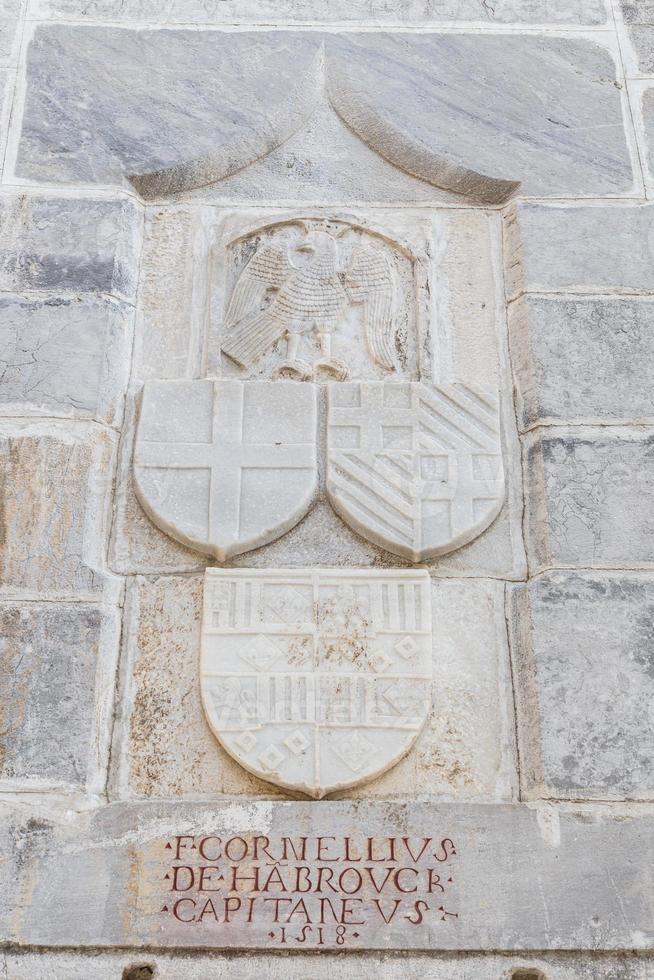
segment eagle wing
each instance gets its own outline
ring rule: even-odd
[[[396,366],[395,339],[397,327],[394,305],[394,283],[391,263],[381,250],[373,246],[366,245],[356,248],[349,267],[345,274],[345,288],[351,303],[364,303],[364,315],[367,344],[371,355],[375,361],[388,370],[394,370]]]
[[[292,270],[286,250],[274,245],[268,245],[258,250],[242,271],[236,283],[228,305],[224,323],[224,339],[221,346],[223,351],[243,366],[248,367],[262,355],[283,333],[283,325],[274,314],[274,301],[267,306],[263,305],[267,290],[281,288]]]

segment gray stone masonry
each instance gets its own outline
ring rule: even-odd
[[[117,618],[100,607],[85,603],[4,602],[0,603],[0,621],[3,640],[0,656],[0,713],[3,723],[3,743],[0,758],[0,788],[32,790],[88,789],[97,793],[103,789],[103,770],[106,765],[109,703],[96,703],[96,684],[105,672],[109,681],[117,650],[118,628]]]
[[[654,607],[654,577],[640,573],[555,573],[537,577],[527,586],[512,586],[510,608],[521,762],[521,787],[527,798],[653,799],[654,785],[651,762],[654,751],[654,662],[653,653]]]
[[[115,426],[121,423],[132,336],[132,309],[122,302],[106,298],[80,295],[39,298],[0,293],[0,405],[6,415],[27,415],[92,419]]]
[[[648,427],[631,428],[558,427],[535,430],[524,442],[524,461],[528,476],[526,491],[525,530],[532,573],[551,566],[620,568],[651,567],[654,561],[654,430]]]
[[[654,0],[0,0],[0,979],[5,980],[260,980],[360,980],[650,980],[654,975],[652,853],[654,806]],[[313,350],[309,373],[316,390],[316,495],[285,534],[270,538],[265,520],[251,550],[222,563],[175,540],[148,517],[134,489],[134,457],[145,382],[268,381],[273,367],[293,358],[286,337],[245,368],[225,351],[236,284],[300,245],[311,224],[334,239],[333,278],[352,287],[330,352]],[[431,602],[432,642],[421,649],[420,730],[386,656],[363,678],[383,719],[412,721],[415,743],[394,766],[378,729],[345,718],[336,793],[317,802],[277,785],[274,736],[252,729],[265,707],[261,645],[231,649],[234,677],[255,677],[254,696],[221,703],[220,655],[200,673],[201,636],[229,638],[234,595],[234,634],[247,635],[239,575],[331,567],[367,578],[417,568]],[[415,565],[348,526],[327,499],[327,383],[316,362],[344,356],[351,381],[418,380],[448,394],[429,418],[446,446],[429,502],[449,506],[436,492],[458,470],[484,487],[466,501],[476,520],[492,498],[502,507],[496,521],[465,546]],[[151,440],[144,454],[172,518],[192,498],[211,529],[214,469],[200,460],[203,444],[219,453],[209,412],[189,466],[183,463],[188,403],[175,414],[182,482],[166,481],[170,461]],[[349,281],[355,248],[372,243],[385,257],[379,335],[392,320],[399,373],[372,356],[371,298]],[[303,660],[298,602],[319,609],[315,575],[307,592],[274,597],[265,609]],[[304,753],[298,699],[270,697],[286,752]],[[275,846],[285,836],[319,849],[306,859],[259,861],[249,848]],[[229,601],[218,595],[203,622],[205,568],[230,568]],[[501,446],[506,496],[487,473]],[[357,784],[357,765],[367,752],[377,776]],[[412,616],[409,599],[393,608],[388,592],[382,614]],[[467,438],[479,421],[475,453],[447,449]],[[248,851],[233,861],[222,850],[230,838]],[[295,890],[282,878],[295,863],[304,867]],[[251,896],[247,874],[274,876]],[[324,701],[340,710],[348,699],[341,689]],[[224,880],[235,868],[245,879],[231,891]],[[395,847],[376,859],[373,848],[391,837]],[[408,433],[394,424],[384,451]],[[201,871],[203,837],[215,846]],[[489,429],[501,433],[484,461]],[[254,744],[264,761],[246,769]]]
[[[599,297],[525,295],[510,306],[510,338],[520,425],[523,430],[551,422],[650,423],[654,422],[654,402],[651,389],[651,365],[654,358],[654,305],[651,298]]]
[[[345,24],[371,21],[392,26],[437,24],[450,21],[470,21],[481,27],[491,28],[499,24],[602,25],[606,23],[607,11],[601,0],[587,0],[573,5],[561,0],[495,0],[491,7],[480,0],[399,0],[391,6],[384,0],[331,0],[327,5],[312,0],[184,0],[174,0],[163,7],[155,0],[62,0],[32,0],[31,14],[39,19],[87,19],[92,22],[102,20],[126,22],[135,21],[174,23],[229,24],[234,22],[271,24],[320,22]]]
[[[650,940],[653,893],[649,885],[652,854],[652,818],[647,810],[558,808],[547,806],[357,802],[287,803],[174,803],[162,801],[145,804],[116,803],[71,819],[6,808],[0,823],[0,833],[13,844],[3,870],[3,890],[13,903],[0,911],[3,940],[28,945],[63,947],[159,946],[279,948],[281,933],[273,902],[248,923],[248,896],[253,885],[243,878],[239,889],[246,902],[224,921],[224,897],[213,888],[213,909],[202,921],[181,921],[170,911],[180,895],[184,897],[182,920],[205,905],[207,895],[179,872],[176,890],[171,868],[183,864],[192,870],[202,865],[198,844],[211,834],[203,848],[207,855],[223,847],[245,857],[221,864],[226,873],[252,874],[260,862],[265,874],[270,858],[253,859],[255,838],[268,840],[270,855],[282,853],[283,837],[301,846],[298,836],[305,836],[314,851],[318,840],[337,877],[348,867],[346,891],[360,874],[365,880],[349,918],[350,949],[533,950],[584,950],[586,958],[599,944],[608,951],[646,947]],[[417,888],[406,897],[386,899],[380,876],[364,871],[411,866],[415,873],[400,880],[400,886]],[[319,905],[321,895],[335,894],[313,877],[311,891],[304,893],[307,911]],[[374,857],[388,856],[382,864],[366,861],[368,837],[375,841]],[[383,912],[388,915],[396,900],[403,915],[379,927]],[[337,933],[324,926],[325,947],[338,950]],[[423,900],[423,919],[412,926],[403,914],[415,917],[415,900]],[[445,890],[429,891],[430,867]],[[283,879],[275,888],[276,897],[286,897],[289,886]],[[303,860],[281,862],[286,875]],[[395,857],[390,859],[388,837],[397,837]],[[31,899],[10,912],[18,894]],[[286,936],[303,935],[291,922]],[[126,904],[123,895],[131,890],[134,898]],[[351,841],[346,855],[343,837]],[[226,844],[234,836],[242,843]]]
[[[399,167],[440,187],[490,202],[505,200],[520,180],[526,194],[566,196],[628,195],[633,189],[632,170],[625,139],[614,64],[607,51],[595,43],[555,37],[413,34],[222,33],[170,30],[147,33],[101,27],[39,26],[28,52],[28,82],[16,174],[34,180],[115,184],[130,176],[146,197],[210,183],[239,169],[283,143],[326,99],[358,136]],[[471,71],[485,77],[485,98],[481,104],[468,84]],[[537,84],[516,91],[513,80],[522,75],[540,79]],[[324,73],[319,67],[324,49]],[[205,82],[195,87],[198,74]]]
[[[101,292],[129,300],[134,299],[140,239],[139,207],[129,200],[102,200],[12,195],[0,197],[0,226],[2,233],[0,244],[0,289],[19,292],[26,290],[48,291]]]

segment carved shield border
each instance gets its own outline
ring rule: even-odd
[[[311,508],[317,489],[316,429],[317,425],[316,389],[313,385],[279,381],[194,380],[190,381],[149,381],[144,388],[134,452],[134,472],[137,497],[151,520],[172,538],[220,560],[263,546],[279,537],[295,525]]]
[[[331,504],[346,523],[368,540],[414,562],[445,554],[473,540],[489,527],[501,510],[506,496],[497,399],[461,384],[432,386],[419,382],[350,382],[331,387],[328,394],[327,493]]]
[[[200,677],[203,703],[208,723],[223,747],[246,769],[262,779],[316,798],[375,778],[395,765],[412,747],[428,716],[431,704],[432,631],[429,575],[426,571],[367,571],[338,569],[262,570],[207,569],[205,579]]]

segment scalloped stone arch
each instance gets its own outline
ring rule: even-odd
[[[148,200],[218,182],[268,155],[302,129],[317,108],[328,103],[344,125],[381,158],[415,179],[482,204],[502,204],[519,186],[526,195],[542,197],[625,195],[633,188],[633,170],[624,138],[624,123],[613,55],[600,41],[578,38],[420,33],[276,31],[270,33],[175,30],[139,30],[57,24],[37,26],[27,55],[27,93],[13,174],[18,179],[116,185],[128,180]],[[532,85],[516,85],[516,78],[532,78]]]

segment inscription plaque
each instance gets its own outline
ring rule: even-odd
[[[280,836],[206,833],[176,835],[157,844],[164,873],[160,914],[181,941],[183,934],[202,935],[203,943],[229,944],[231,934],[238,935],[241,946],[264,938],[268,946],[289,949],[331,946],[338,948],[363,947],[376,940],[379,931],[389,933],[405,930],[423,931],[426,937],[455,928],[460,916],[457,900],[457,844],[450,836],[326,836],[300,835]]]

